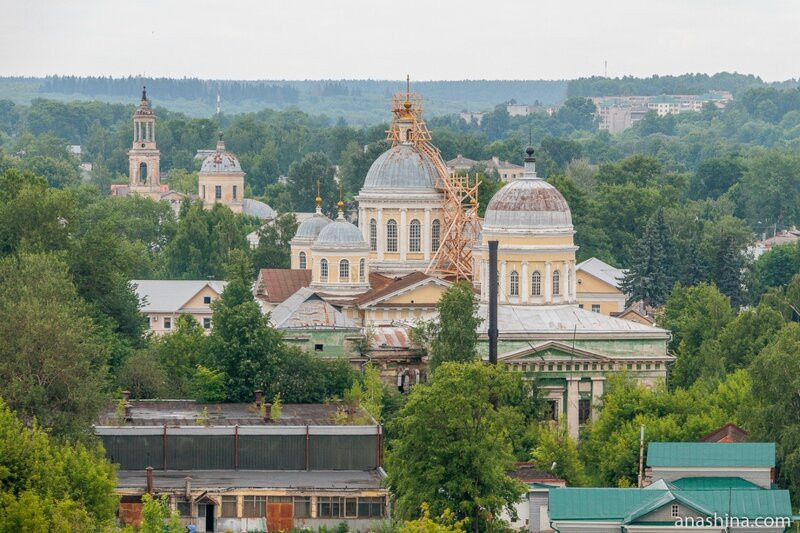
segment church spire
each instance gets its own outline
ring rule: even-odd
[[[338,215],[337,220],[344,220],[344,212],[343,214],[344,203],[342,197],[342,186],[343,185],[339,184],[339,200],[337,204],[338,208]]]
[[[320,195],[320,180],[318,179],[316,183],[317,187],[317,194],[315,200],[316,207],[315,211],[317,215],[322,215],[321,204],[322,203],[322,199]]]

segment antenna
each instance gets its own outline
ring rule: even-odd
[[[407,81],[406,93],[409,97],[410,95],[410,76],[408,73],[407,76],[406,83]]]
[[[532,127],[533,126],[529,125],[529,141],[528,145],[531,146],[532,146]]]

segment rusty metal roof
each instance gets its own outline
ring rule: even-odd
[[[371,343],[372,347],[379,349],[384,348],[401,348],[406,349],[413,348],[409,333],[409,328],[405,327],[385,326],[374,328]]]
[[[517,179],[507,184],[494,195],[487,206],[484,222],[484,228],[513,228],[518,229],[547,227],[572,228],[572,222],[570,208],[564,197],[555,187],[543,180],[536,178],[532,179]]]
[[[278,329],[358,329],[355,324],[332,305],[324,300],[309,288],[301,288],[271,311],[271,323]]]
[[[297,269],[261,269],[259,275],[261,294],[266,301],[272,303],[279,303],[285,300],[299,289],[303,287],[308,287],[311,282],[311,270]]]

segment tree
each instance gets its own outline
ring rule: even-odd
[[[118,504],[118,499],[114,493],[116,482],[116,467],[105,458],[102,448],[68,441],[63,442],[56,440],[36,424],[28,425],[22,423],[4,401],[0,398],[0,469],[3,473],[0,483],[0,532],[23,531],[99,531],[111,526]]]
[[[477,315],[478,303],[470,284],[460,281],[445,291],[437,305],[439,321],[435,336],[432,342],[429,362],[431,369],[435,371],[438,366],[447,361],[471,361],[477,357],[476,349],[478,336],[477,329],[481,321]]]
[[[382,140],[367,144],[366,149],[355,140],[349,143],[342,154],[340,166],[340,178],[344,189],[351,194],[358,192],[363,186],[364,180],[369,169],[372,164],[377,158],[380,155],[390,147],[389,142]]]
[[[673,260],[672,246],[668,228],[664,219],[663,211],[659,210],[649,221],[641,238],[637,244],[637,253],[632,264],[626,272],[622,281],[622,292],[628,295],[628,302],[642,300],[653,306],[658,306],[664,303],[672,286],[674,269],[672,264]]]
[[[486,530],[490,519],[505,509],[512,510],[514,504],[524,492],[523,486],[507,476],[514,459],[509,438],[510,428],[518,424],[521,415],[506,400],[518,390],[518,377],[505,369],[486,365],[480,362],[466,363],[448,362],[438,368],[431,384],[413,387],[407,402],[390,424],[389,429],[395,437],[391,442],[387,458],[390,485],[396,499],[398,516],[409,519],[419,516],[421,505],[427,502],[432,513],[438,516],[450,508],[459,520],[465,520],[474,531]]]
[[[168,496],[166,494],[157,499],[149,494],[142,495],[142,522],[139,528],[139,533],[182,533],[185,529],[181,522],[179,513],[176,511],[170,511]]]
[[[725,371],[731,372],[739,368],[746,368],[761,351],[783,327],[785,321],[780,312],[763,304],[754,308],[744,309],[737,314],[735,318],[724,327],[716,339],[720,358],[724,361]]]
[[[551,471],[558,477],[566,481],[568,486],[582,486],[587,484],[588,480],[585,473],[583,465],[579,457],[576,442],[570,437],[567,425],[556,426],[544,423],[536,432],[537,442],[531,453],[531,459],[538,468],[544,471]]]
[[[776,443],[779,483],[789,488],[796,505],[800,488],[800,395],[796,392],[800,390],[800,323],[789,323],[783,327],[767,346],[754,359],[750,368],[753,384],[753,395],[758,401],[752,420],[755,435],[757,439]]]
[[[279,217],[270,223],[263,225],[258,231],[259,242],[253,253],[253,263],[257,269],[266,268],[290,268],[291,251],[289,243],[296,233],[298,224],[295,215],[290,212]]]
[[[721,293],[713,284],[702,283],[693,287],[684,287],[676,285],[666,302],[662,323],[664,328],[671,330],[673,335],[669,346],[677,359],[671,378],[671,385],[677,387],[688,387],[703,374],[709,372],[717,373],[722,361],[709,360],[709,356],[719,352],[711,344],[725,327],[734,317],[729,298]]]
[[[288,180],[293,208],[297,211],[312,212],[314,208],[314,200],[317,195],[317,181],[320,185],[320,194],[322,198],[332,200],[325,205],[334,205],[333,199],[338,196],[337,187],[334,178],[335,170],[330,160],[324,153],[315,152],[305,156],[301,161],[295,162],[289,167]]]
[[[741,160],[736,156],[728,156],[724,158],[709,159],[700,162],[690,182],[689,195],[693,199],[717,198],[726,192],[730,187],[741,180],[744,173],[745,167]]]
[[[109,349],[89,315],[89,308],[78,296],[67,271],[67,266],[52,254],[24,254],[0,259],[0,316],[5,317],[0,323],[0,394],[27,423],[35,419],[58,435],[85,433],[106,401],[106,380]]]
[[[720,243],[723,253],[718,255],[713,267],[713,278],[722,293],[729,297],[733,305],[737,307],[741,305],[744,299],[743,290],[743,276],[745,264],[745,257],[741,250],[737,245],[731,236],[725,236],[722,242]]]
[[[195,389],[194,382],[199,365],[204,361],[208,346],[209,338],[205,335],[205,331],[193,316],[184,313],[176,321],[176,327],[173,332],[152,340],[152,349],[156,355],[167,382],[167,388],[174,397],[183,398],[190,397]]]
[[[423,503],[421,507],[421,516],[417,519],[404,522],[399,529],[399,533],[464,533],[463,527],[464,521],[456,521],[454,513],[451,510],[447,509],[438,517],[431,518],[429,508],[427,504]]]

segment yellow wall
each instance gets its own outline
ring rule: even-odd
[[[203,298],[207,296],[211,297],[212,302],[221,296],[213,289],[209,286],[206,286],[187,302],[182,308],[182,310],[187,309],[210,309],[209,304],[203,303]]]
[[[367,253],[363,252],[351,255],[337,254],[335,253],[327,254],[320,252],[315,252],[312,268],[312,280],[319,283],[368,283],[369,279],[369,262],[366,261]],[[343,280],[339,279],[339,262],[344,259],[348,260],[350,264],[349,269],[349,279]],[[328,276],[326,281],[321,280],[321,270],[320,266],[323,259],[326,259],[328,263]],[[365,276],[362,281],[359,276],[359,263],[361,259],[365,259]]]

